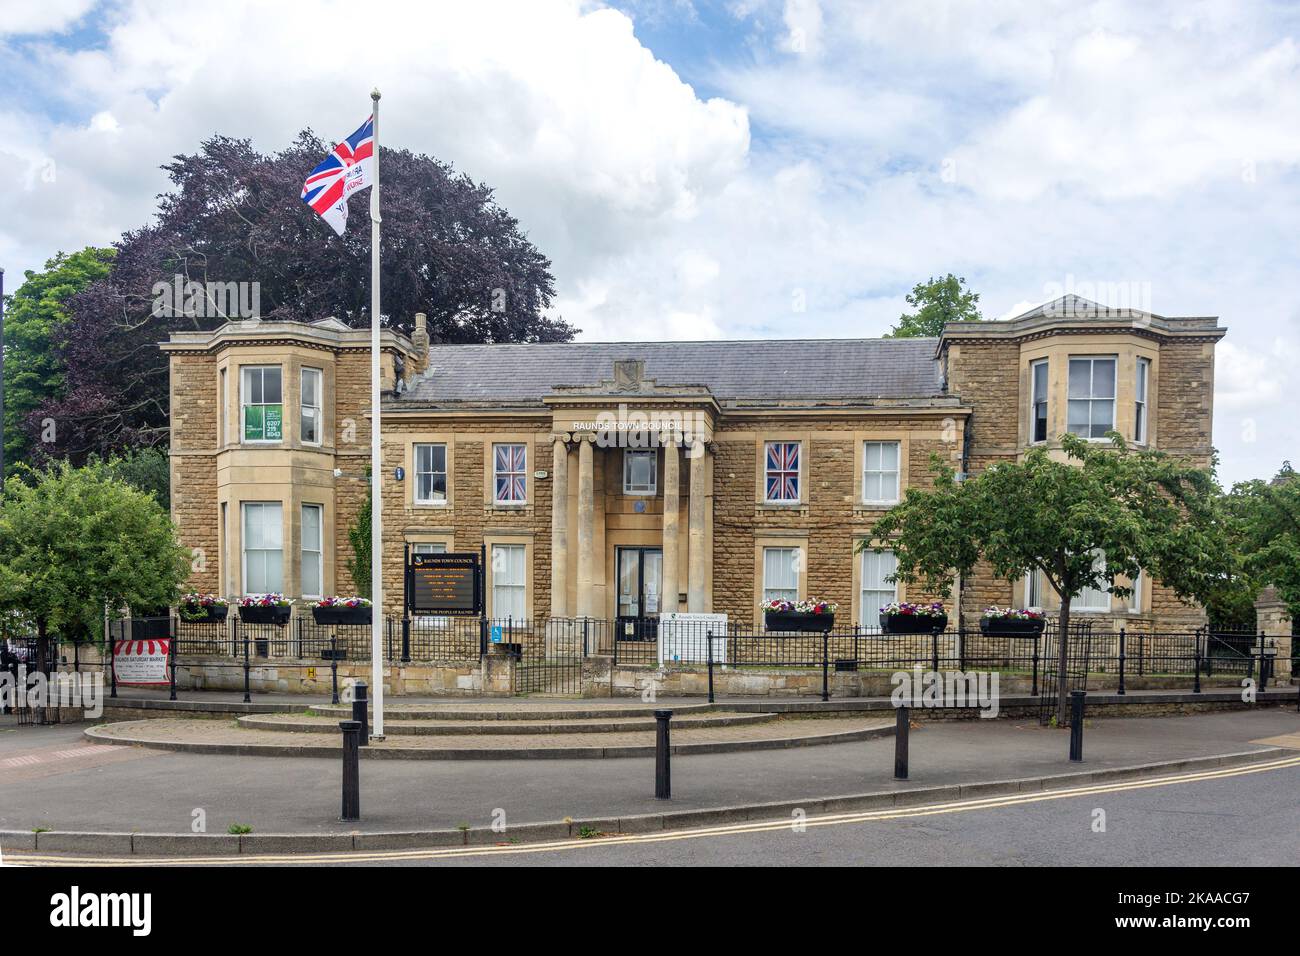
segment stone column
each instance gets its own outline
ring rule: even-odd
[[[567,435],[555,435],[553,441],[552,510],[551,578],[550,592],[551,598],[551,617],[563,618],[568,616],[567,589],[567,575],[569,554],[568,531],[568,458]]]
[[[1277,645],[1277,654],[1274,660],[1274,677],[1276,681],[1285,684],[1290,682],[1292,675],[1292,620],[1285,603],[1278,595],[1274,587],[1270,586],[1262,590],[1254,604],[1257,621],[1256,631]]]
[[[679,592],[679,526],[680,456],[675,435],[663,445],[664,457],[664,487],[662,535],[662,612],[677,612],[679,608],[678,598]]]
[[[707,462],[707,446],[697,438],[690,449],[688,524],[688,612],[701,613],[705,611],[706,546]]]
[[[586,434],[580,438],[578,461],[578,488],[577,593],[576,612],[579,617],[593,617],[595,609],[593,605],[594,535],[594,452],[592,436]]]

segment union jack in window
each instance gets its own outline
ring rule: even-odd
[[[526,446],[522,444],[499,444],[494,446],[495,501],[499,503],[526,503]]]
[[[770,502],[799,502],[800,442],[768,442],[766,446],[766,500]]]

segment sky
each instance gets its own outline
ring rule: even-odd
[[[1008,317],[1065,292],[1167,315],[1217,315],[1230,332],[1216,351],[1214,436],[1224,482],[1272,475],[1284,458],[1300,461],[1300,415],[1287,384],[1300,358],[1300,4],[1262,0],[1147,2],[832,2],[828,0],[475,0],[471,2],[302,0],[0,0],[0,257],[9,288],[55,253],[109,242],[148,221],[167,182],[159,166],[215,133],[244,137],[270,153],[309,126],[328,139],[344,138],[368,115],[370,88],[381,88],[381,141],[436,156],[489,185],[555,267],[557,312],[592,340],[876,336],[890,329],[915,283],[950,271],[966,278],[987,318]]]

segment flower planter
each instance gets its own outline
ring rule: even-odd
[[[765,628],[770,631],[815,632],[829,632],[834,626],[834,614],[816,614],[797,612],[766,612],[764,616]]]
[[[183,605],[178,611],[181,623],[209,623],[227,620],[229,607],[224,605],[214,605],[205,607],[197,607],[187,610]]]
[[[352,607],[334,606],[332,607],[313,607],[312,612],[315,623],[322,625],[337,625],[368,624],[372,623],[373,613],[373,607]]]
[[[986,636],[1029,637],[1042,635],[1046,619],[997,619],[981,618],[980,623],[981,633]]]
[[[882,614],[879,618],[882,631],[887,634],[928,634],[936,630],[941,631],[946,629],[948,621],[947,614],[941,616],[908,614],[904,615],[888,615]]]
[[[291,614],[291,606],[240,606],[239,611],[240,620],[247,624],[268,624],[283,625],[287,623]]]

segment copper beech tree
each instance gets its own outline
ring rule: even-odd
[[[996,464],[963,481],[937,457],[932,461],[937,475],[932,488],[909,488],[903,500],[876,524],[874,543],[863,542],[858,549],[891,550],[897,555],[897,579],[948,597],[957,575],[968,575],[979,561],[987,562],[995,576],[1012,581],[1036,571],[1060,598],[1058,675],[1066,673],[1071,601],[1085,589],[1099,589],[1124,598],[1131,593],[1127,584],[1141,571],[1162,582],[1181,598],[1199,602],[1230,574],[1230,559],[1214,473],[1158,452],[1130,450],[1116,433],[1109,433],[1110,443],[1095,443],[1066,434],[1061,441],[1061,455],[1036,447],[1021,460]],[[1066,721],[1067,682],[1058,683],[1057,721]]]

